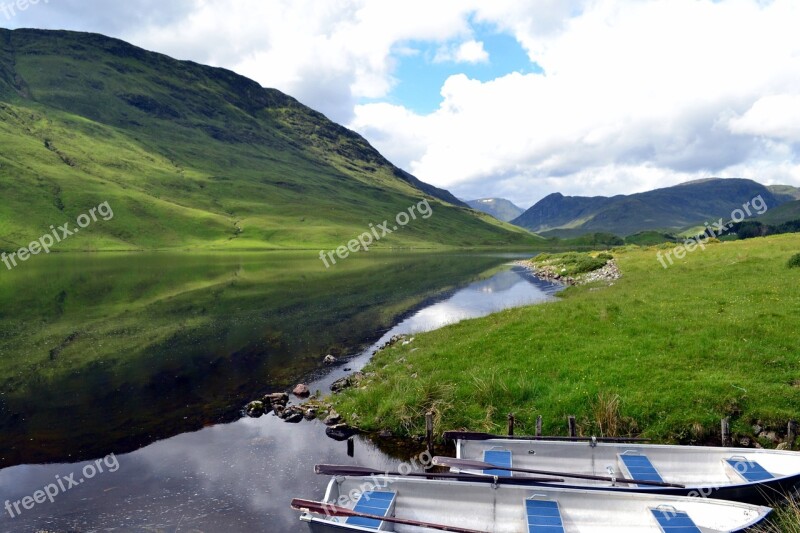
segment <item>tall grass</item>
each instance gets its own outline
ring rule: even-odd
[[[800,533],[800,504],[796,497],[790,497],[782,504],[775,507],[767,522],[752,529],[750,533]]]
[[[566,434],[568,415],[576,416],[584,433],[626,435],[634,431],[656,440],[701,444],[717,438],[720,418],[731,417],[733,437],[751,435],[754,423],[781,433],[800,410],[797,363],[800,330],[790,325],[800,323],[800,269],[786,269],[786,262],[800,246],[799,233],[708,245],[665,269],[657,262],[656,249],[628,248],[614,252],[623,277],[611,286],[602,283],[566,289],[561,301],[505,311],[417,336],[412,345],[392,347],[376,355],[369,368],[376,376],[366,389],[348,391],[334,399],[341,414],[358,411],[363,429],[399,428],[399,420],[393,413],[405,404],[421,402],[409,375],[452,386],[446,399],[452,407],[441,413],[445,428],[476,428],[504,432],[507,413],[514,412],[520,432],[533,430],[537,415],[543,416],[545,434]],[[420,432],[422,420],[402,425],[411,434]],[[379,398],[381,406],[380,416],[364,407]],[[394,362],[400,359],[413,366],[413,372]]]

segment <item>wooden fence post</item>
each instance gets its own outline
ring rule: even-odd
[[[575,416],[571,415],[568,418],[569,432],[569,436],[572,437],[577,437],[576,422]]]
[[[434,457],[433,436],[433,412],[428,412],[425,416],[426,428],[426,432],[427,450],[430,455]]]
[[[721,420],[721,443],[722,447],[726,447],[729,443],[730,431],[730,418],[726,417]]]
[[[508,436],[513,436],[514,434],[514,429],[515,421],[514,414],[510,412],[507,416],[508,428]]]
[[[539,415],[536,421],[535,436],[540,437],[542,436],[542,417],[543,416]]]

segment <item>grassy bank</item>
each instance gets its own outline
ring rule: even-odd
[[[543,416],[545,434],[565,434],[567,415],[577,415],[581,433],[603,435],[638,433],[662,441],[703,442],[712,437],[722,417],[731,416],[733,431],[739,435],[751,434],[754,422],[779,431],[800,414],[800,328],[800,269],[788,269],[786,261],[800,249],[800,235],[794,234],[712,245],[694,251],[665,270],[657,260],[655,248],[627,248],[613,253],[624,277],[610,285],[601,283],[566,289],[560,301],[502,312],[417,336],[410,344],[393,346],[378,353],[366,371],[374,374],[357,389],[347,391],[333,398],[338,411],[365,430],[388,428],[400,434],[422,434],[426,410],[436,412],[436,431],[463,427],[475,430],[503,431],[509,411],[516,415],[519,433],[532,432],[537,414]]]

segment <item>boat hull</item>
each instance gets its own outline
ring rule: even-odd
[[[800,492],[800,454],[793,452],[753,449],[700,447],[636,444],[598,443],[594,446],[589,443],[506,439],[494,439],[479,441],[457,440],[457,457],[461,459],[481,460],[485,449],[510,450],[514,467],[576,473],[599,476],[610,476],[609,466],[617,477],[629,475],[621,466],[619,456],[629,452],[646,455],[661,474],[664,482],[683,485],[685,488],[665,487],[567,479],[560,487],[591,490],[608,490],[621,492],[686,496],[736,501],[758,505],[770,505],[782,500],[789,494]],[[747,481],[725,462],[731,458],[738,458],[746,471],[747,465],[761,465],[776,474],[771,479],[755,482]],[[525,485],[524,474],[514,474],[504,482]]]
[[[392,514],[399,518],[493,533],[522,533],[528,531],[528,500],[557,502],[565,533],[656,533],[662,531],[653,513],[653,509],[687,513],[701,530],[707,533],[742,531],[764,519],[770,512],[769,508],[731,502],[659,495],[589,490],[572,490],[547,486],[497,485],[460,481],[381,477],[379,490],[396,492],[396,504]],[[346,502],[352,495],[371,490],[371,481],[367,478],[336,477],[330,481],[324,501],[352,509],[356,501]],[[303,514],[300,519],[308,523],[310,531],[317,533],[365,532],[376,531],[347,523],[346,519]],[[426,530],[415,526],[383,523],[383,530],[408,533]]]

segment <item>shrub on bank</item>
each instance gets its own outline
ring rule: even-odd
[[[787,264],[788,268],[800,268],[800,253],[798,253],[791,257]]]

